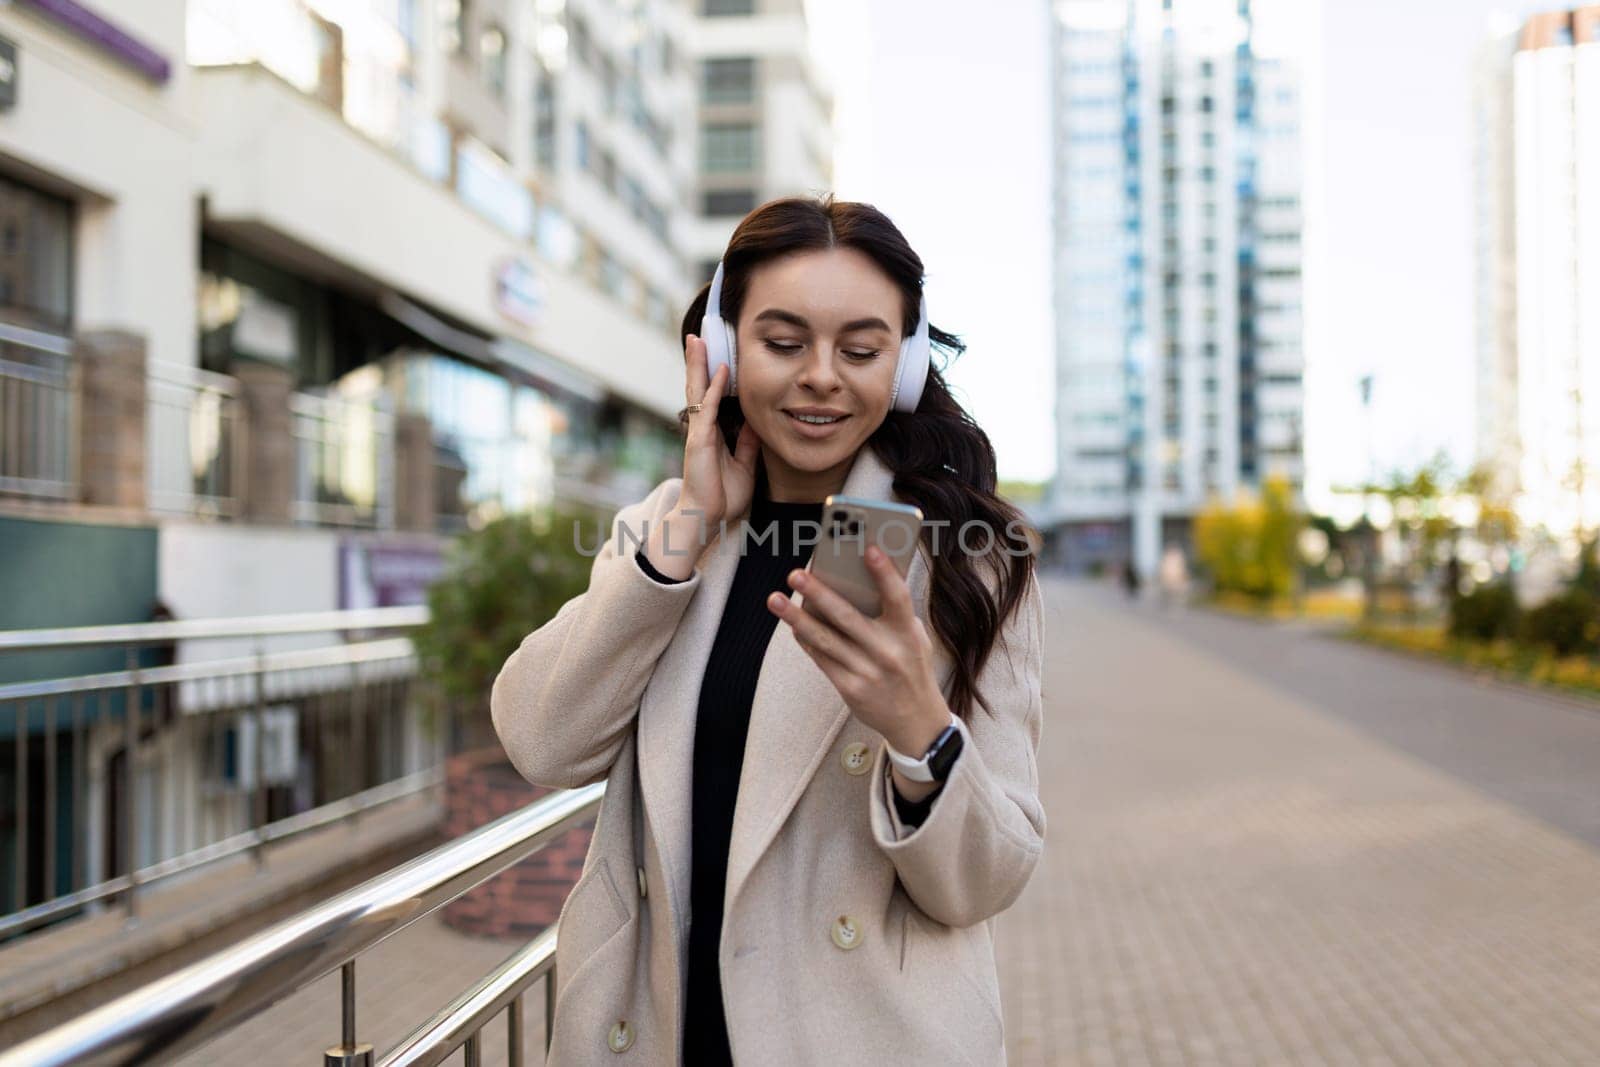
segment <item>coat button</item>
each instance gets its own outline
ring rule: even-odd
[[[864,743],[857,741],[846,746],[841,755],[841,761],[845,770],[852,775],[858,775],[866,773],[870,768],[871,761],[868,746]]]
[[[611,1027],[608,1039],[609,1048],[615,1052],[622,1052],[627,1050],[632,1044],[634,1040],[634,1029],[624,1020],[620,1020]]]
[[[837,946],[846,950],[853,949],[861,942],[862,932],[855,919],[847,915],[841,915],[833,923],[831,929],[832,939]]]
[[[647,884],[645,870],[642,865],[637,868],[637,876],[638,880],[639,894],[642,899],[647,897]]]

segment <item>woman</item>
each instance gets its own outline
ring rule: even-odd
[[[823,198],[769,201],[739,223],[724,255],[720,314],[735,329],[735,395],[726,395],[729,367],[710,373],[700,325],[708,293],[702,290],[685,319],[688,400],[684,471],[620,513],[594,562],[589,589],[521,643],[493,684],[492,717],[511,760],[532,783],[563,788],[608,781],[586,862],[560,917],[552,1064],[610,1063],[618,1052],[648,1064],[1003,1063],[1005,1050],[993,948],[994,918],[1019,896],[1040,856],[1046,821],[1038,797],[1043,611],[1029,542],[1018,533],[1019,514],[998,497],[991,444],[930,367],[914,412],[891,410],[898,350],[919,321],[923,265],[895,226],[872,206]],[[923,540],[905,578],[868,548],[884,611],[866,618],[805,567],[823,497],[833,492],[916,504],[925,514]],[[939,738],[938,773],[908,770]],[[956,338],[930,328],[933,341],[960,352]]]

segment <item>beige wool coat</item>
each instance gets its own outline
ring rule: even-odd
[[[753,700],[728,860],[719,958],[730,1044],[738,1065],[1003,1064],[1005,1057],[993,938],[995,918],[1019,897],[1041,854],[1046,822],[1038,787],[1044,611],[1037,580],[1033,580],[978,680],[996,715],[977,707],[960,727],[966,745],[922,825],[904,828],[897,816],[883,737],[856,720],[834,687],[779,621],[763,659]],[[526,638],[503,666],[491,690],[493,723],[513,764],[530,782],[557,788],[608,781],[584,868],[560,915],[551,1064],[679,1064],[689,926],[692,757],[701,679],[740,555],[741,522],[730,519],[685,583],[657,583],[632,558],[648,527],[674,506],[683,482],[673,477],[618,514],[593,564],[589,588]],[[893,500],[892,474],[868,443],[861,448],[841,492]],[[926,621],[929,564],[920,548],[907,575],[917,614]],[[951,659],[938,650],[939,682],[948,679]],[[939,550],[955,543],[946,527]],[[635,804],[635,762],[642,804]]]

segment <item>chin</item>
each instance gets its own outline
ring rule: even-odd
[[[842,448],[837,444],[829,442],[826,447],[796,447],[788,443],[776,450],[781,459],[793,469],[810,473],[818,473],[831,469],[852,455],[859,445],[854,445],[848,448]]]

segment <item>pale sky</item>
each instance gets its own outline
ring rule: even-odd
[[[1534,0],[1342,0],[1324,5],[1303,0],[1313,46],[1307,58],[1307,488],[1313,504],[1325,506],[1327,486],[1363,476],[1366,432],[1355,382],[1364,373],[1376,374],[1371,429],[1375,467],[1412,466],[1444,447],[1460,467],[1471,460],[1474,370],[1471,276],[1470,66],[1496,10],[1515,16],[1565,5]],[[836,190],[841,197],[874,202],[902,228],[927,265],[930,319],[970,344],[950,378],[996,445],[1002,478],[1044,479],[1054,472],[1047,0],[806,0],[820,57],[834,79],[837,102]]]

